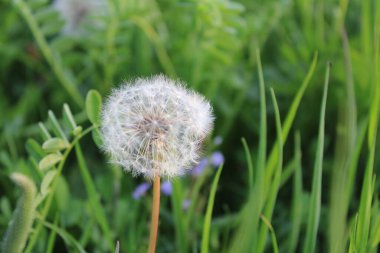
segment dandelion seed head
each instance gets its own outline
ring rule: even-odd
[[[95,26],[97,27],[101,24],[95,20],[95,18],[90,19],[92,15],[104,15],[108,12],[107,7],[107,1],[103,0],[88,0],[84,1],[80,0],[54,0],[52,6],[52,7],[58,11],[60,15],[64,20],[65,24],[63,31],[66,34],[75,35],[84,34],[85,30],[80,28],[82,24],[87,23],[91,26]]]
[[[157,175],[169,178],[183,174],[186,168],[190,168],[199,158],[199,151],[202,142],[212,129],[213,125],[212,109],[209,103],[201,96],[184,88],[182,83],[170,79],[162,75],[157,75],[147,79],[140,78],[113,91],[105,105],[102,114],[102,130],[104,142],[104,150],[110,154],[112,162],[121,165],[125,170],[129,171],[134,175],[142,175],[151,180]]]

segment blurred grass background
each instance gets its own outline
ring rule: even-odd
[[[287,138],[283,136],[283,171],[274,208],[273,218],[268,218],[274,229],[281,252],[301,252],[308,228],[309,205],[313,200],[312,187],[316,150],[325,150],[321,170],[319,229],[316,238],[315,252],[347,252],[349,235],[354,231],[355,216],[360,208],[363,181],[371,185],[365,196],[375,196],[364,214],[372,218],[368,245],[358,247],[367,252],[376,252],[379,236],[378,182],[369,177],[378,172],[379,157],[375,155],[377,122],[379,67],[380,2],[376,0],[254,0],[231,1],[227,0],[129,0],[50,1],[46,0],[1,0],[0,5],[0,163],[1,201],[0,231],[4,233],[19,194],[9,179],[10,172],[21,171],[39,180],[31,171],[25,145],[27,138],[35,138],[40,142],[38,122],[47,120],[47,111],[52,110],[61,118],[62,104],[68,103],[78,125],[90,126],[85,113],[85,96],[90,89],[96,89],[103,97],[126,80],[161,73],[185,81],[189,87],[205,95],[214,106],[216,121],[214,134],[207,144],[205,156],[219,149],[225,156],[225,163],[216,194],[210,236],[210,252],[272,252],[270,237],[254,242],[248,229],[247,239],[235,239],[240,216],[258,197],[253,195],[260,169],[266,174],[265,166],[275,167],[278,162],[264,163],[278,138],[276,131],[275,108],[268,88],[273,88],[276,95],[283,128],[286,117],[303,82],[306,88]],[[135,179],[110,166],[90,137],[81,139],[83,149],[68,157],[55,193],[56,204],[49,213],[47,219],[69,233],[89,252],[111,252],[91,205],[79,174],[78,153],[83,153],[108,223],[113,241],[120,240],[122,252],[144,252],[146,247],[150,204],[149,196],[135,201],[130,194],[142,179]],[[203,179],[187,177],[173,183],[174,195],[162,199],[161,218],[158,252],[199,252],[205,209],[212,179],[210,172]],[[317,141],[327,61],[331,63],[325,120],[324,144]],[[179,202],[191,195],[196,202],[193,216],[182,222]],[[51,252],[77,252],[61,235],[52,243]],[[48,252],[45,244],[52,232],[44,227],[32,252]],[[270,183],[260,190],[264,208],[268,200],[263,190],[271,189],[272,177],[269,173]],[[249,183],[247,157],[252,158],[253,184]],[[263,85],[268,102],[261,104],[260,81]],[[267,117],[266,135],[259,130],[263,117]],[[224,140],[219,146],[211,143],[217,135]],[[264,138],[268,139],[260,152],[259,143]],[[244,151],[241,140],[243,136],[248,144]],[[373,173],[365,169],[373,161]],[[229,245],[243,245],[240,251]]]

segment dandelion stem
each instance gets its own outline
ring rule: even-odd
[[[160,176],[156,176],[154,179],[153,184],[153,194],[152,213],[151,220],[150,235],[150,239],[148,253],[154,253],[156,248],[157,237],[158,229],[159,216],[160,200]]]

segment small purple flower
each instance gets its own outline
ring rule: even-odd
[[[208,162],[209,162],[208,158],[203,158],[191,171],[191,174],[194,176],[199,176],[203,173],[204,169],[208,166]]]
[[[217,167],[219,167],[223,162],[224,164],[224,158],[223,154],[219,151],[217,151],[213,153],[210,158],[212,166]]]
[[[182,207],[184,211],[187,211],[190,206],[191,202],[190,199],[184,199],[182,203]]]
[[[164,195],[168,196],[172,194],[172,185],[170,181],[166,181],[164,182],[163,182],[161,186],[161,190]]]
[[[220,136],[216,136],[214,139],[214,144],[218,146],[219,145],[223,142],[223,138]]]
[[[149,183],[145,182],[146,183],[142,183],[138,185],[135,189],[132,194],[132,197],[137,200],[138,199],[139,199],[146,194],[146,192],[150,189],[151,185]]]

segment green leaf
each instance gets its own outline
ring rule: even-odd
[[[376,220],[374,223],[373,230],[373,234],[371,242],[371,246],[374,247],[376,247],[380,242],[380,216],[378,216],[377,215]]]
[[[102,148],[103,146],[103,140],[102,136],[100,132],[96,127],[92,132],[92,136],[93,140],[97,146],[98,148]]]
[[[273,248],[273,252],[275,253],[279,253],[278,245],[274,229],[269,220],[263,215],[260,216],[260,217],[263,222],[268,229],[270,230],[271,234]]]
[[[100,125],[100,115],[102,107],[102,102],[101,95],[95,90],[91,90],[87,93],[86,100],[86,112],[89,119],[92,124],[96,125]]]
[[[63,106],[63,117],[67,124],[68,126],[69,124],[70,129],[74,131],[77,127],[77,125],[75,121],[74,116],[73,116],[69,106],[65,103]]]
[[[68,142],[60,138],[53,138],[44,142],[42,146],[43,149],[48,152],[54,152],[62,150],[67,148],[71,145]]]
[[[60,175],[59,175],[54,183],[55,184],[54,197],[57,209],[61,212],[62,212],[70,208],[71,208],[69,204],[70,194],[68,183],[66,181],[64,176]]]
[[[40,191],[42,195],[43,196],[47,195],[49,191],[50,187],[51,184],[54,178],[58,171],[52,170],[48,172],[43,179],[40,187]]]
[[[72,131],[74,132],[72,132],[74,136],[78,136],[82,131],[84,129],[80,126],[78,126]]]
[[[53,131],[56,136],[60,136],[62,138],[67,141],[67,138],[64,132],[53,111],[49,110],[48,113],[48,117],[51,124],[52,128]]]
[[[28,154],[37,160],[39,160],[45,156],[45,153],[38,142],[35,140],[31,138],[29,138],[26,142],[26,147]]]
[[[85,253],[87,253],[86,252],[77,240],[71,235],[64,230],[53,224],[45,221],[45,220],[40,219],[40,222],[46,227],[57,233],[67,244],[72,246],[75,247],[76,251],[76,252]]]
[[[62,155],[57,154],[53,153],[46,156],[39,162],[39,169],[43,171],[48,169],[55,165],[63,159]]]
[[[39,122],[38,126],[39,124],[39,127],[40,133],[43,139],[46,140],[51,138],[51,136],[49,132],[44,124],[45,123]]]

